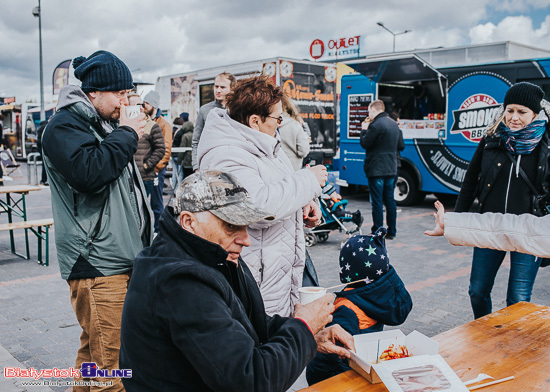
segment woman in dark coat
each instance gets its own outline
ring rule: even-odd
[[[506,94],[504,102],[504,110],[496,114],[497,121],[489,129],[480,142],[469,165],[455,208],[456,213],[470,211],[474,199],[478,198],[480,213],[491,212],[519,214],[530,213],[537,213],[533,192],[527,182],[533,185],[539,195],[548,194],[548,121],[550,110],[549,102],[543,101],[544,93],[540,87],[526,82],[520,82],[511,87]],[[482,248],[474,248],[469,293],[475,319],[492,312],[491,293],[495,277],[507,252]],[[510,251],[510,270],[506,302],[508,306],[520,301],[529,301],[541,259],[534,256]]]

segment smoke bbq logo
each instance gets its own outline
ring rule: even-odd
[[[472,142],[479,142],[484,135],[486,127],[492,122],[494,116],[500,105],[493,97],[485,94],[474,94],[466,99],[461,105],[459,109],[453,111],[453,124],[450,130],[451,134],[461,133],[467,139]]]

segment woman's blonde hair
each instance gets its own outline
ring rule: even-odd
[[[487,130],[486,135],[489,136],[494,135],[499,126],[504,120],[505,114],[505,110],[503,110],[502,114],[498,117],[494,124],[490,126]]]
[[[283,110],[292,118],[299,122],[300,122],[300,111],[291,98],[285,93],[283,96],[282,101]]]

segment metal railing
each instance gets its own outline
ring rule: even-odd
[[[27,155],[27,184],[31,184],[31,166],[34,166],[34,181],[32,185],[38,185],[39,181],[38,174],[38,165],[42,165],[43,163],[41,159],[41,154],[37,152],[34,152]]]

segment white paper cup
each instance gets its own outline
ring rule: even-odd
[[[132,119],[137,117],[140,113],[140,106],[138,105],[134,105],[132,106],[126,106],[126,114],[127,118]]]
[[[326,288],[320,287],[300,287],[299,290],[300,303],[304,305],[316,300],[317,299],[323,297],[327,292]]]

